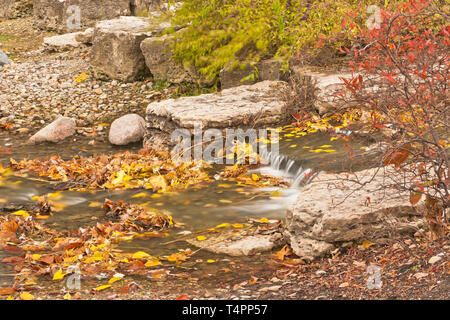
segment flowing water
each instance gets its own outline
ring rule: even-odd
[[[193,232],[209,228],[221,223],[245,222],[247,217],[275,219],[283,219],[287,208],[296,198],[304,185],[319,171],[340,171],[370,166],[370,157],[364,155],[361,149],[365,142],[354,140],[347,143],[341,140],[330,141],[330,137],[320,133],[279,142],[280,155],[264,154],[259,155],[270,160],[271,165],[253,170],[260,174],[267,174],[282,177],[291,183],[289,188],[266,188],[260,189],[240,186],[233,182],[219,181],[192,187],[183,192],[166,193],[157,198],[152,198],[150,191],[148,197],[136,198],[131,197],[143,190],[81,192],[63,191],[55,201],[64,205],[64,209],[45,221],[48,225],[58,230],[75,229],[82,226],[91,225],[103,219],[104,211],[99,207],[89,206],[94,202],[103,203],[106,198],[117,201],[123,200],[169,211],[175,220],[186,224],[184,229]],[[26,158],[45,158],[55,153],[66,159],[78,154],[85,156],[114,153],[126,150],[137,151],[140,145],[123,148],[113,147],[106,143],[88,144],[88,138],[78,138],[70,143],[34,145],[26,145],[19,139],[0,132],[0,162],[6,167],[10,157],[19,160]],[[48,183],[30,178],[17,177],[12,174],[0,186],[0,205],[11,204],[32,205],[32,196],[40,196],[54,191]],[[176,251],[177,245],[166,246],[162,244],[180,235],[175,233],[164,239],[136,240],[121,244],[121,249],[133,251],[144,250],[155,255],[166,254],[168,250]],[[8,274],[13,269],[0,263],[0,286],[8,284],[12,279]],[[330,145],[335,151],[331,153],[309,152],[324,145]],[[355,151],[354,160],[348,160],[348,143]],[[12,255],[0,250],[0,260]]]

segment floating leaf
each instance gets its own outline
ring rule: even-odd
[[[54,280],[58,280],[63,279],[65,275],[62,271],[62,269],[60,269],[54,274],[53,279]]]
[[[145,258],[150,257],[150,255],[144,252],[140,251],[133,254],[133,259],[141,259]]]
[[[197,239],[199,241],[203,241],[207,239],[205,236],[198,236]]]
[[[103,285],[96,288],[95,287],[95,291],[101,291],[111,287],[111,285],[109,284],[105,285]]]

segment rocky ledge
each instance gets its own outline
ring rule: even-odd
[[[287,85],[284,81],[265,81],[252,85],[248,85],[227,89],[217,93],[205,94],[199,96],[185,97],[150,103],[146,111],[146,134],[143,145],[166,150],[171,147],[171,135],[177,129],[187,129],[193,132],[195,123],[201,123],[203,130],[213,128],[223,130],[227,128],[234,128],[259,127],[279,123],[283,113],[284,103],[278,93],[281,88]]]
[[[409,199],[409,193],[383,187],[393,168],[386,167],[365,170],[351,174],[333,174],[321,173],[308,185],[304,188],[294,204],[287,210],[285,238],[291,245],[293,250],[298,256],[311,260],[330,252],[337,246],[350,242],[359,241],[369,241],[378,242],[383,239],[392,237],[392,233],[413,233],[424,224],[420,213],[424,204],[420,201],[416,206],[412,206]],[[353,182],[358,179],[359,183]]]

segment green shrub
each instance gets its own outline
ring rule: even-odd
[[[348,43],[351,34],[341,34],[343,20],[351,15],[358,7],[372,4],[385,5],[390,1],[348,0],[321,1],[313,0],[185,0],[183,7],[174,15],[174,23],[189,26],[177,34],[178,41],[174,44],[174,54],[176,59],[186,64],[196,66],[201,73],[211,78],[215,78],[224,66],[232,68],[256,64],[259,60],[269,57],[274,57],[282,59],[286,68],[290,58],[303,51],[315,52],[317,40],[328,41],[331,45],[331,51]],[[355,30],[366,23],[363,19],[354,17],[355,21]]]

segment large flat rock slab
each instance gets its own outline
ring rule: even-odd
[[[304,187],[296,201],[287,211],[285,236],[290,243],[295,253],[302,258],[313,259],[327,253],[341,242],[345,242],[362,240],[375,241],[381,238],[389,238],[392,232],[415,232],[416,228],[423,224],[423,220],[419,219],[422,203],[412,207],[409,198],[409,193],[387,188],[385,186],[390,175],[391,167],[364,170],[355,174],[331,174],[321,173],[308,185]],[[364,186],[351,181],[357,177]]]
[[[96,22],[114,18],[121,16],[127,16],[132,14],[131,0],[34,0],[33,15],[34,24],[37,28],[42,29],[60,32],[70,32],[79,31],[76,27],[76,17],[79,12],[79,29],[83,29],[94,26]]]
[[[177,129],[189,129],[192,133],[196,123],[202,125],[203,130],[211,128],[221,129],[270,126],[279,122],[283,115],[285,104],[279,93],[287,84],[283,81],[264,81],[253,85],[246,85],[224,90],[220,92],[191,97],[185,97],[150,103],[147,108],[146,113],[147,131],[144,144],[157,149],[170,149],[171,145],[170,141],[172,133]]]

